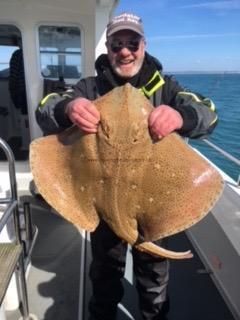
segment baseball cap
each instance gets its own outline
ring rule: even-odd
[[[107,33],[106,31],[107,37],[108,37],[117,32],[123,30],[131,30],[137,33],[142,36],[144,36],[144,33],[143,26],[141,18],[136,15],[129,13],[123,13],[117,16],[116,16],[108,23],[107,28]]]

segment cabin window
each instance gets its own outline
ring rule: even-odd
[[[10,146],[14,154],[15,160],[24,160],[28,159],[28,153],[30,138],[28,116],[27,93],[25,81],[24,56],[24,50],[21,31],[15,25],[0,24],[0,98],[1,96],[0,105],[0,137],[4,139]],[[0,149],[0,161],[5,161],[6,157],[3,151]]]
[[[55,80],[62,79],[77,79],[81,78],[82,71],[81,64],[81,33],[79,27],[67,26],[39,26],[39,37],[40,55],[41,71],[42,77]]]
[[[12,45],[0,45],[0,51],[2,54],[0,60],[0,79],[7,79],[9,76],[9,63],[13,53],[18,49],[18,46]]]

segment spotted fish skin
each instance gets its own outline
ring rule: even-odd
[[[113,90],[104,96],[94,101],[95,105],[100,112],[101,118],[97,134],[83,134],[75,127],[60,134],[38,139],[31,144],[30,151],[30,161],[35,183],[46,201],[68,220],[82,228],[91,231],[95,230],[99,222],[99,218],[104,219],[115,233],[125,241],[148,253],[165,257],[176,259],[188,258],[192,256],[189,251],[179,253],[163,249],[153,244],[152,241],[174,234],[188,228],[202,219],[214,205],[220,196],[223,188],[223,183],[220,175],[212,166],[189,147],[177,134],[173,133],[156,143],[152,141],[148,128],[148,117],[153,108],[149,101],[137,90],[128,84]],[[51,150],[46,164],[45,156],[47,150]],[[44,172],[40,169],[44,164]]]

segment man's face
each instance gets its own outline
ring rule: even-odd
[[[124,78],[130,78],[138,73],[142,65],[144,59],[145,53],[145,40],[141,36],[134,32],[129,30],[124,30],[115,33],[107,39],[106,45],[108,50],[108,58],[113,69],[116,74]]]

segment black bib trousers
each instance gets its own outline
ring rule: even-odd
[[[102,220],[95,232],[91,233],[91,242],[93,259],[90,268],[90,278],[92,282],[93,294],[89,304],[90,320],[115,320],[117,309],[117,305],[121,300],[124,294],[122,280],[125,271],[127,244],[117,237]],[[166,259],[159,258],[137,250],[133,246],[132,250],[133,266],[136,282],[136,287],[138,292],[140,312],[143,320],[164,320],[168,308],[167,291],[167,287],[169,276],[169,261]],[[159,240],[154,243],[163,245],[163,240]]]

